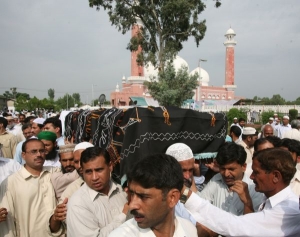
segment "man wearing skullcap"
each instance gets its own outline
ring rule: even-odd
[[[44,166],[48,166],[61,167],[61,162],[60,164],[58,152],[56,149],[56,134],[52,132],[48,131],[41,131],[37,136],[39,140],[40,140],[44,143],[46,151],[46,159],[44,165]]]
[[[289,123],[289,117],[287,116],[283,116],[282,124],[281,124],[276,127],[277,135],[279,138],[283,138],[284,133],[292,129],[290,124]]]
[[[33,120],[32,125],[31,132],[32,130],[33,136],[36,136],[36,138],[38,134],[43,130],[44,124],[43,124],[45,120],[46,119],[41,118],[37,118]]]
[[[192,191],[197,192],[197,189],[195,185],[194,178],[193,174],[195,161],[192,150],[191,151],[190,147],[183,143],[176,143],[170,146],[169,146],[166,152],[166,154],[171,156],[175,158],[177,160],[181,167],[183,172],[184,183],[187,188],[187,190],[191,189]],[[194,225],[196,225],[196,221],[194,219],[190,214],[185,208],[181,202],[179,201],[175,207],[175,215],[191,221]],[[203,176],[203,180],[202,183],[204,181],[204,177]]]
[[[81,154],[85,149],[90,147],[94,147],[94,145],[88,142],[81,142],[75,146],[73,153],[74,157],[74,165],[77,172],[80,177],[74,181],[69,185],[68,186],[62,194],[60,199],[59,202],[62,203],[65,198],[70,198],[72,195],[74,193],[83,185],[84,181],[82,177],[83,177],[82,169],[80,163]]]
[[[58,151],[59,155],[59,160],[61,164],[61,172],[54,173],[51,177],[51,181],[54,187],[57,199],[59,200],[60,197],[63,192],[69,184],[76,180],[79,176],[76,170],[75,171],[74,161],[74,157],[73,153],[75,146],[75,144],[68,144],[66,145],[60,146]]]

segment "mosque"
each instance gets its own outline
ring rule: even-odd
[[[236,42],[234,38],[236,34],[231,28],[226,31],[224,46],[226,47],[225,76],[225,81],[224,85],[218,87],[209,85],[210,80],[208,72],[201,67],[201,60],[200,58],[198,67],[190,71],[190,75],[194,75],[197,72],[199,76],[198,81],[199,85],[195,92],[193,99],[196,103],[205,104],[219,103],[220,104],[232,104],[237,101],[234,92],[237,87],[234,82],[234,49]],[[110,95],[111,105],[116,107],[132,105],[133,101],[137,101],[137,105],[142,106],[152,105],[153,106],[159,106],[157,102],[151,96],[147,88],[143,83],[153,77],[157,78],[158,70],[151,65],[146,67],[138,66],[136,61],[138,52],[142,49],[140,49],[136,52],[131,52],[131,75],[127,79],[123,75],[121,88],[117,83],[115,90]],[[188,63],[182,58],[177,55],[173,63],[176,70],[178,70],[183,65],[189,68]],[[139,24],[132,27],[132,37],[136,34],[139,29]]]

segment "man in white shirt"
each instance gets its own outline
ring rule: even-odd
[[[128,211],[128,206],[125,192],[123,191],[121,186],[113,182],[111,178],[111,173],[113,168],[113,164],[110,160],[109,153],[104,149],[97,147],[90,147],[82,152],[80,161],[83,173],[84,184],[73,194],[68,203],[67,210],[67,236],[74,236],[83,237],[92,236],[107,236],[114,229],[121,225],[126,219],[126,215]]]
[[[294,140],[300,141],[300,130],[299,132],[300,125],[300,121],[298,120],[292,120],[291,123],[291,127],[292,129],[288,131],[285,132],[282,137],[283,138],[296,139]]]
[[[263,195],[255,191],[255,186],[251,179],[245,174],[247,164],[245,163],[246,159],[246,153],[243,147],[234,143],[226,143],[219,148],[216,160],[219,166],[220,172],[213,177],[199,195],[201,197],[209,201],[214,205],[226,211],[236,215],[243,215],[258,210],[259,205],[262,203]]]
[[[195,219],[200,223],[215,232],[225,236],[249,236],[253,237],[270,236],[283,236],[298,237],[300,232],[300,224],[299,197],[294,194],[289,186],[290,181],[296,171],[293,159],[289,152],[279,148],[272,148],[263,150],[255,154],[252,167],[253,171],[251,178],[256,185],[255,190],[265,194],[266,199],[260,207],[258,212],[240,216],[233,215],[213,206],[207,201],[194,194],[190,191],[187,195],[188,199],[185,206],[192,214]]]
[[[279,138],[283,138],[283,135],[288,131],[292,129],[290,124],[289,123],[289,117],[287,116],[283,116],[282,124],[277,125],[276,127],[277,135]]]
[[[254,143],[257,139],[258,138],[258,134],[255,128],[249,127],[245,127],[242,132],[242,141],[237,142],[237,144],[243,146],[247,154],[246,164],[251,164],[252,160],[252,158],[254,150]]]
[[[196,237],[197,235],[196,227],[188,220],[175,216],[175,207],[180,198],[180,190],[182,189],[184,180],[183,179],[181,166],[176,159],[171,156],[164,154],[159,154],[155,155],[150,155],[143,158],[136,162],[127,174],[128,185],[129,193],[130,193],[129,204],[130,212],[134,217],[123,224],[112,232],[110,233],[109,237],[139,237],[143,236],[147,237],[164,236],[172,236],[181,237],[185,236],[190,237]]]

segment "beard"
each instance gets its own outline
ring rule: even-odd
[[[192,184],[192,180],[190,179],[185,179],[184,177],[184,185],[189,188],[190,188]]]
[[[55,149],[51,151],[47,154],[46,155],[45,159],[48,160],[54,160],[57,156],[57,152]]]

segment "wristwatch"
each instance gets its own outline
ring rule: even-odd
[[[184,191],[181,195],[180,198],[180,202],[184,204],[186,203],[188,196],[189,191],[190,189],[186,187]]]

